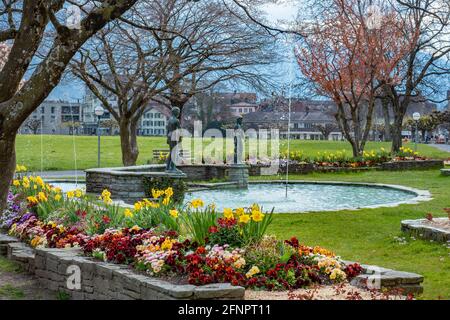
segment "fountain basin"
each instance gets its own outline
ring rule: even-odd
[[[226,208],[248,207],[255,203],[262,205],[265,211],[270,211],[273,207],[275,213],[292,213],[322,211],[352,210],[364,208],[393,207],[402,204],[411,204],[431,200],[431,195],[428,191],[393,185],[357,183],[292,181],[288,184],[288,197],[285,196],[285,184],[280,181],[263,181],[259,182],[251,182],[248,189],[206,189],[193,191],[186,195],[186,203],[195,198],[202,198],[206,204],[215,203],[219,210]]]

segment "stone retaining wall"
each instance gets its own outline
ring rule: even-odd
[[[445,230],[434,227],[423,223],[427,221],[426,219],[419,219],[417,220],[405,220],[401,222],[401,229],[402,231],[418,238],[427,240],[431,240],[444,243],[450,243],[450,232]],[[448,220],[448,218],[434,218],[434,220]]]
[[[444,161],[442,160],[418,160],[414,161],[398,161],[386,162],[381,164],[380,167],[381,170],[401,170],[424,169],[439,169],[444,167]]]
[[[446,176],[450,176],[450,169],[441,169],[441,175]]]
[[[243,287],[231,286],[231,284],[214,284],[202,286],[184,285],[178,285],[137,273],[128,266],[95,261],[91,258],[83,256],[81,249],[33,249],[11,237],[0,234],[0,254],[7,254],[8,258],[18,262],[29,272],[35,274],[41,286],[56,292],[63,292],[69,295],[74,300],[163,300],[183,299],[195,300],[208,299],[244,299],[245,290]]]

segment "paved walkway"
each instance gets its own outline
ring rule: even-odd
[[[39,175],[43,178],[49,179],[60,179],[67,178],[74,179],[77,175],[79,179],[85,179],[85,172],[83,171],[76,171],[72,170],[70,171],[45,171],[41,173],[42,172],[38,171],[35,173]]]
[[[432,146],[438,149],[448,152],[450,152],[450,145],[442,144],[430,144],[430,146]]]

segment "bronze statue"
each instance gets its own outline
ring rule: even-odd
[[[174,160],[172,156],[173,151],[179,142],[181,142],[181,137],[179,134],[178,130],[181,129],[181,126],[179,118],[180,114],[180,110],[177,106],[172,109],[172,115],[168,121],[167,128],[167,142],[169,146],[169,154],[167,159],[166,168],[166,172],[180,174],[184,174],[179,170],[177,169]]]
[[[233,164],[242,164],[243,143],[244,133],[243,135],[242,123],[243,119],[240,115],[236,120],[236,124],[234,128],[235,132],[234,137],[234,160]]]

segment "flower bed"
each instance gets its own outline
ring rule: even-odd
[[[346,154],[345,150],[339,151],[333,153],[329,152],[318,152],[316,156],[313,157],[307,156],[301,151],[294,151],[289,154],[289,158],[291,161],[290,166],[294,164],[308,168],[308,164],[313,164],[316,170],[338,168],[345,168],[352,169],[378,167],[382,166],[385,163],[409,161],[419,161],[428,160],[417,152],[416,152],[409,148],[401,147],[399,152],[393,155],[382,147],[378,150],[364,151],[360,157],[350,157]],[[288,153],[283,153],[280,160],[285,161],[288,157]]]
[[[296,238],[284,242],[265,234],[273,218],[272,212],[266,212],[256,204],[249,208],[226,209],[219,213],[214,205],[206,206],[199,198],[184,207],[172,201],[175,192],[170,188],[163,190],[152,190],[152,199],[144,199],[134,205],[134,210],[120,208],[113,204],[110,194],[106,189],[98,200],[90,199],[80,190],[75,190],[63,195],[60,190],[47,184],[39,177],[23,177],[14,181],[9,199],[9,208],[5,216],[4,227],[9,228],[9,233],[36,248],[61,248],[80,247],[87,255],[106,262],[130,265],[138,271],[152,276],[187,284],[202,285],[217,283],[230,283],[236,286],[269,290],[288,290],[307,287],[312,284],[326,284],[339,283],[357,276],[360,270],[358,265],[348,266],[331,252],[319,247],[313,248],[301,246]]]
[[[256,204],[249,208],[226,208],[220,213],[214,205],[205,206],[201,199],[197,199],[184,206],[174,201],[174,191],[170,187],[163,190],[151,190],[151,198],[136,202],[133,209],[123,209],[114,204],[109,191],[105,189],[98,199],[91,198],[78,189],[66,194],[46,183],[39,177],[22,177],[14,180],[8,200],[8,208],[0,221],[2,227],[8,229],[9,234],[20,239],[39,251],[46,248],[62,249],[77,248],[86,256],[99,261],[132,268],[137,272],[177,285],[205,286],[223,283],[256,290],[279,291],[294,290],[319,285],[330,285],[346,283],[359,276],[363,269],[358,263],[347,264],[332,252],[323,248],[303,246],[295,237],[284,242],[266,234],[274,213],[265,211]]]

